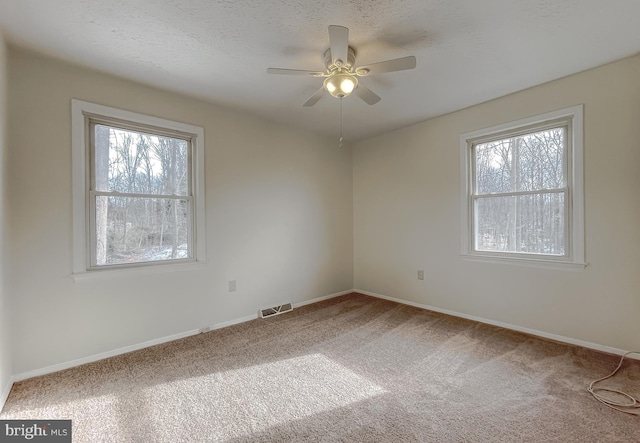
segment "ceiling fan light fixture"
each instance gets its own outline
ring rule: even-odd
[[[355,90],[357,96],[369,105],[374,105],[382,99],[364,84],[359,85],[358,77],[363,77],[369,75],[414,69],[416,65],[416,56],[407,56],[356,67],[356,50],[349,45],[349,28],[337,25],[328,26],[330,47],[324,53],[326,72],[295,69],[267,68],[267,74],[274,74],[321,77],[325,79],[323,84],[302,106],[307,107],[312,106],[320,100],[326,91],[332,96],[338,98],[348,97]]]
[[[336,73],[326,78],[324,82],[324,87],[333,97],[342,98],[351,94],[358,84],[358,78],[348,73]]]

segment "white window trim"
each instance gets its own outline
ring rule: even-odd
[[[577,105],[543,114],[462,134],[460,138],[461,222],[461,253],[463,258],[487,262],[513,264],[554,269],[584,269],[587,264],[585,260],[584,203],[584,146],[583,105]],[[564,257],[560,260],[552,257],[532,257],[531,255],[519,256],[513,253],[484,253],[473,249],[471,194],[472,190],[471,175],[472,162],[471,141],[480,138],[503,132],[513,131],[523,127],[540,124],[563,118],[572,120],[571,131],[572,146],[569,147],[570,165],[568,180],[570,198],[569,205],[570,224],[569,252],[568,257]]]
[[[87,102],[72,98],[71,103],[72,135],[72,158],[73,248],[73,264],[72,277],[77,280],[95,276],[107,277],[119,274],[144,273],[152,273],[197,268],[201,267],[206,261],[206,254],[204,178],[204,129],[201,127]],[[86,115],[93,115],[122,120],[148,126],[153,126],[195,135],[192,140],[194,181],[195,223],[194,261],[187,263],[180,262],[143,264],[111,269],[89,269],[89,242],[86,219],[87,209],[87,185],[88,175],[87,152]]]

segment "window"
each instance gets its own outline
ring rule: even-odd
[[[584,266],[582,138],[582,106],[576,106],[536,117],[461,135],[462,211],[462,254],[474,258],[559,266]]]
[[[81,274],[88,271],[198,262],[204,260],[204,211],[203,162],[204,132],[202,128],[84,102],[72,100],[74,189],[74,274]]]

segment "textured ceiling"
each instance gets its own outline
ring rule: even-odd
[[[412,71],[392,72],[364,78],[360,81],[383,98],[372,107],[353,95],[344,99],[344,139],[357,140],[460,109],[640,52],[640,0],[340,0],[55,0],[0,0],[0,28],[8,42],[69,61],[156,86],[197,96],[224,106],[245,110],[273,120],[327,135],[339,135],[339,100],[327,95],[311,108],[301,106],[322,84],[322,78],[267,75],[267,67],[324,70],[323,55],[329,44],[327,27],[332,24],[346,26],[350,31],[350,43],[357,51],[356,66],[415,54],[418,67]]]

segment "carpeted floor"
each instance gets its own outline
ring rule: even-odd
[[[612,372],[620,358],[358,294],[351,294],[300,308],[276,317],[260,319],[108,359],[14,384],[0,419],[73,419],[74,442],[509,442],[640,442],[640,418],[612,410],[595,401],[585,389],[590,381]],[[637,397],[640,393],[640,362],[627,360],[618,375],[602,384],[621,388]]]

